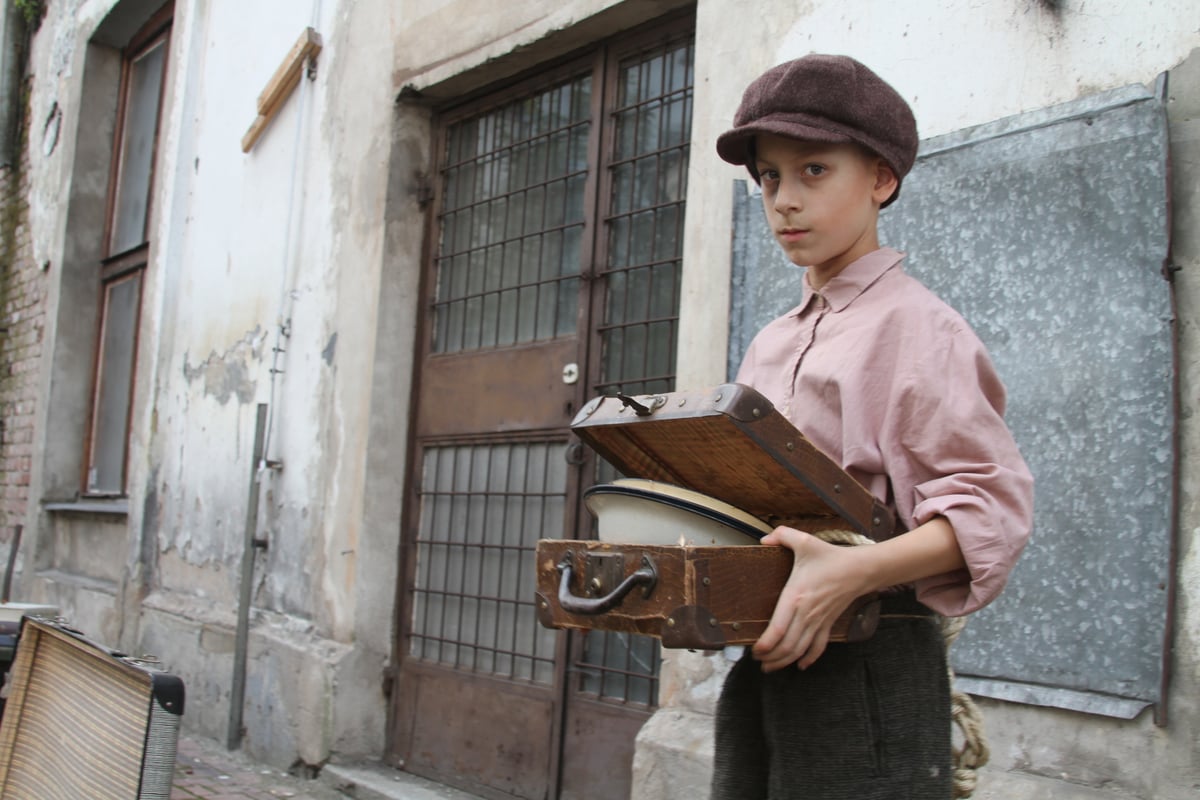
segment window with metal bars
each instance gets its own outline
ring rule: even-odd
[[[692,101],[692,33],[688,30],[655,37],[639,49],[605,48],[595,61],[522,94],[504,93],[478,103],[479,112],[455,115],[443,130],[429,355],[448,356],[578,335],[592,337],[595,362],[587,371],[595,393],[663,391],[673,389],[686,175]],[[533,555],[539,536],[559,537],[568,502],[564,432],[542,440],[532,435],[502,442],[425,442],[421,452],[420,506],[408,649],[412,656],[454,668],[545,684],[553,682],[556,633],[537,625],[531,594]],[[613,702],[653,706],[658,695],[658,643],[650,638],[589,633],[572,664],[575,690]],[[591,309],[590,331],[577,331],[580,308]]]
[[[591,78],[587,74],[458,123],[448,131],[440,246],[436,264],[438,278],[433,341],[434,352],[440,353],[519,344],[573,333],[576,325],[582,236],[585,228],[585,186],[588,173],[588,137],[590,132]]]
[[[611,188],[607,220],[606,292],[603,323],[599,328],[603,353],[598,393],[610,393],[619,388],[630,394],[673,390],[684,212],[693,92],[693,46],[690,38],[625,58],[619,65],[614,109],[610,112],[613,133],[609,164]]]
[[[417,543],[417,569],[410,654],[452,667],[545,684],[552,684],[554,672],[555,633],[538,625],[531,596],[536,538],[531,532],[561,526],[566,498],[565,478],[561,468],[565,446],[561,443],[508,443],[433,447],[426,449],[421,491],[422,511]]]

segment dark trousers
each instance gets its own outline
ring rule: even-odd
[[[793,666],[768,674],[747,653],[728,674],[717,708],[712,800],[950,800],[952,793],[950,698],[944,646],[938,621],[909,594],[886,599],[878,631],[868,642],[829,645],[825,653],[804,672]]]

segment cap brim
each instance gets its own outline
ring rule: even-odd
[[[759,134],[770,134],[803,141],[811,141],[831,143],[847,143],[855,140],[842,133],[793,121],[765,119],[753,122],[727,131],[718,137],[716,147],[719,156],[728,163],[740,166],[750,166],[750,156],[749,141]]]

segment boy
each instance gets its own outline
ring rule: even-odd
[[[798,530],[780,527],[762,541],[794,551],[794,567],[765,633],[731,670],[718,703],[713,800],[901,800],[951,798],[950,706],[944,647],[934,613],[958,617],[984,606],[1000,592],[1030,533],[1033,481],[1002,418],[1005,394],[984,348],[960,316],[902,270],[902,254],[879,246],[878,211],[895,201],[918,150],[915,120],[904,98],[865,66],[848,57],[812,55],[770,69],[747,88],[731,129],[719,137],[716,150],[725,161],[746,167],[761,186],[766,218],[789,260],[805,269],[800,306],[766,326],[753,340],[735,380],[756,387],[810,439],[898,514],[900,534],[868,547],[836,547]],[[884,590],[883,618],[873,639],[859,644],[827,644],[831,624],[854,597]]]

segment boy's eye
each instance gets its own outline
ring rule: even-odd
[[[759,170],[760,179],[763,181],[771,181],[773,182],[779,180],[779,174],[777,170],[769,168],[763,168]]]
[[[821,175],[828,169],[821,164],[807,164],[804,169],[804,174],[814,177]]]

